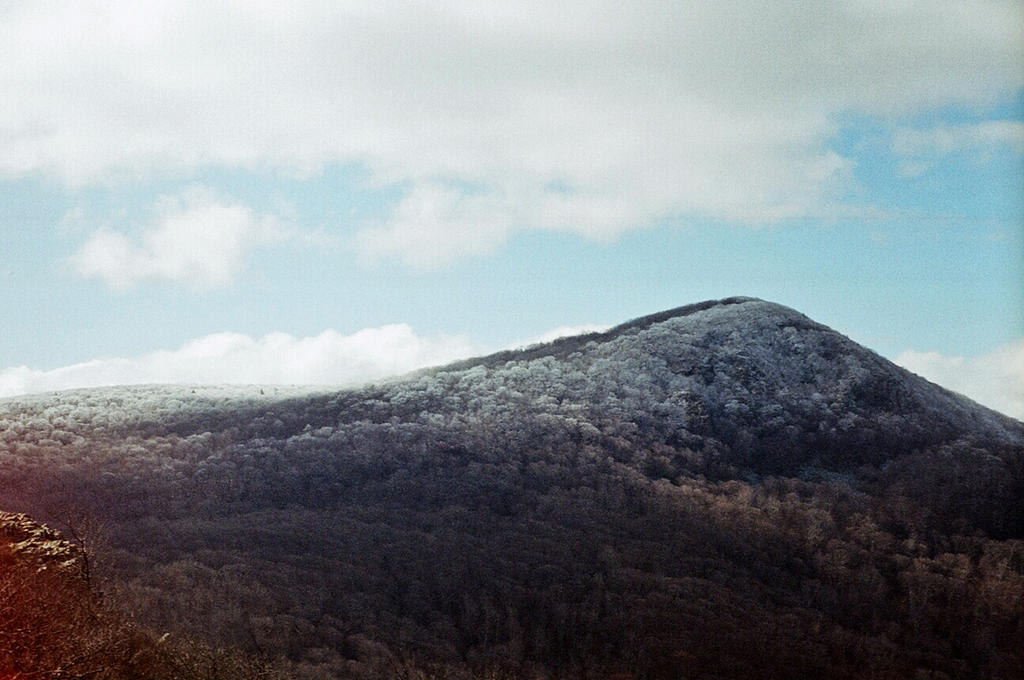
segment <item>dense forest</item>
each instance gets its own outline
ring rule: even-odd
[[[174,640],[306,680],[333,678],[643,678],[1024,678],[1024,425],[925,381],[793,310],[758,300],[735,298],[675,309],[594,334],[476,359],[357,389],[123,387],[0,400],[0,507],[51,523],[90,557],[92,599],[152,638]]]

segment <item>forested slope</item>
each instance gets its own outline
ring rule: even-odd
[[[60,522],[100,524],[112,562],[110,591],[157,630],[185,631],[250,652],[285,658],[297,677],[770,678],[1022,677],[1024,635],[1024,425],[931,384],[792,310],[756,299],[734,298],[671,310],[601,333],[477,359],[362,388],[342,391],[148,387],[81,391],[0,401],[0,506]]]

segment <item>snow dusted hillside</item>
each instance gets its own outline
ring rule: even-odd
[[[1024,444],[1024,425],[914,375],[830,329],[785,306],[748,298],[733,298],[684,307],[637,320],[598,334],[569,338],[519,352],[508,352],[455,365],[461,370],[442,369],[430,372],[426,380],[402,382],[390,388],[404,400],[415,399],[436,380],[448,385],[473,383],[474,390],[491,394],[491,399],[475,404],[462,403],[459,389],[449,389],[450,409],[466,412],[508,404],[510,395],[534,408],[543,403],[552,415],[584,411],[594,420],[608,418],[633,423],[659,441],[691,442],[698,448],[709,446],[732,460],[762,471],[789,471],[808,463],[834,468],[882,460],[927,446],[958,441],[998,445]]]
[[[791,309],[761,300],[733,298],[668,310],[609,330],[469,360],[354,389],[137,387],[89,390],[0,400],[0,509],[31,512],[45,522],[82,514],[106,528],[123,595],[153,629],[201,631],[208,640],[289,658],[300,678],[452,677],[547,678],[628,677],[669,678],[869,677],[1020,677],[1024,632],[1019,604],[1024,592],[1024,425],[928,382]]]

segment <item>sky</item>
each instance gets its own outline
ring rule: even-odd
[[[505,2],[391,2],[387,0],[20,1],[0,4],[0,396],[107,384],[160,382],[346,384],[622,321],[704,299],[746,294],[792,306],[917,373],[1019,418],[1024,418],[1024,5],[1017,0],[848,0],[836,3],[732,0]]]

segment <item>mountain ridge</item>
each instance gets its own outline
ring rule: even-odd
[[[674,376],[696,377],[691,386],[698,391],[702,409],[711,406],[715,416],[730,399],[751,402],[772,401],[796,408],[793,393],[803,389],[802,399],[829,400],[830,409],[802,408],[805,420],[841,420],[834,411],[870,414],[872,410],[906,421],[911,413],[931,423],[913,423],[923,438],[916,444],[901,438],[897,446],[914,448],[938,443],[940,430],[950,441],[957,430],[990,441],[1024,444],[1022,423],[916,375],[842,335],[788,307],[750,297],[734,297],[689,305],[628,321],[602,333],[592,333],[433,368],[419,374],[437,376],[481,367],[494,370],[509,362],[527,363],[551,357],[562,361],[615,342],[641,345],[623,349],[641,361],[652,357],[664,362]],[[712,389],[716,371],[725,376],[724,393],[716,399]],[[839,362],[845,363],[829,377],[837,384],[827,384],[819,378]],[[807,364],[816,362],[817,375],[808,372]],[[848,422],[841,426],[851,430],[855,425]],[[937,436],[925,436],[930,431]]]
[[[196,390],[204,394],[221,392],[212,396],[223,400],[240,397],[258,401],[271,401],[276,397],[301,399],[311,394],[353,390],[376,385],[388,385],[438,374],[471,369],[478,366],[495,367],[510,361],[526,361],[546,357],[562,358],[581,349],[585,344],[608,342],[629,333],[636,333],[663,322],[689,317],[717,308],[744,305],[759,305],[772,309],[785,319],[786,324],[795,328],[824,330],[841,335],[794,309],[777,303],[750,296],[731,296],[726,298],[705,300],[642,316],[616,325],[606,330],[569,336],[521,347],[506,349],[484,355],[457,360],[444,364],[427,367],[357,385],[266,385],[230,384],[220,385],[192,384],[170,385],[160,383],[73,389],[7,397],[0,401],[19,402],[28,399],[44,399],[55,394],[80,393],[98,393],[112,389],[140,391],[155,390]],[[932,385],[961,403],[968,402],[1000,419],[1018,423],[1022,421],[953,391],[895,364],[845,336],[840,336],[846,341],[863,349],[914,379]]]
[[[788,306],[750,296],[731,296],[724,298],[701,301],[642,316],[616,325],[604,331],[594,332],[560,338],[544,343],[504,350],[479,357],[474,357],[416,371],[408,375],[472,368],[477,365],[492,365],[511,360],[528,360],[545,356],[557,356],[566,354],[589,342],[608,341],[631,331],[639,331],[653,325],[678,318],[687,317],[719,307],[748,304],[766,305],[787,317],[788,326],[835,331]],[[960,400],[965,400],[999,416],[1016,422],[1020,420],[977,402],[964,395],[937,384],[892,362],[879,354],[844,336],[849,342],[854,343],[905,373],[936,387]],[[409,376],[395,376],[396,381]]]

